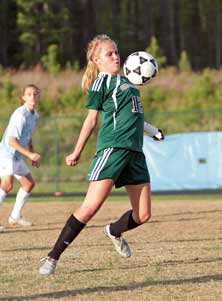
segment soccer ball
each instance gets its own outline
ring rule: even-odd
[[[146,52],[142,51],[138,51],[129,55],[126,60],[123,66],[124,75],[128,78],[131,83],[137,85],[142,85],[147,84],[156,76],[158,71],[158,67],[156,59],[150,54]]]

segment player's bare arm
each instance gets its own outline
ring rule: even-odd
[[[34,164],[35,166],[39,166],[41,157],[38,153],[30,151],[29,148],[26,148],[21,145],[18,141],[16,137],[10,136],[9,139],[9,145],[28,158],[33,162],[35,162]]]
[[[74,166],[77,165],[82,152],[88,140],[88,139],[96,126],[98,121],[99,112],[97,110],[93,110],[89,109],[88,112],[88,114],[83,124],[81,131],[75,147],[73,153],[72,153],[66,157],[66,164],[70,166]]]

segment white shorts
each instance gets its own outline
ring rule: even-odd
[[[7,158],[0,158],[0,177],[3,176],[15,176],[18,180],[21,176],[25,176],[30,173],[30,171],[23,159],[18,160],[14,160]]]

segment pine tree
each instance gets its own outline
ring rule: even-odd
[[[184,49],[181,53],[179,61],[179,70],[182,72],[187,72],[191,71],[191,66],[190,62],[188,58],[187,52]]]
[[[156,61],[157,59],[158,67],[161,68],[166,62],[166,57],[164,56],[162,56],[162,52],[158,44],[158,42],[156,38],[156,37],[153,36],[151,39],[150,45],[144,50],[146,51],[155,57]]]

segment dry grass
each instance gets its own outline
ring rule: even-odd
[[[58,95],[61,95],[61,92],[66,91],[75,86],[81,87],[82,72],[77,73],[68,69],[60,72],[59,74],[55,75],[50,74],[42,69],[38,64],[35,68],[28,70],[12,70],[7,73],[0,76],[0,82],[8,79],[17,86],[19,90],[25,87],[28,83],[33,83],[40,87],[44,94],[47,91],[48,96],[53,99],[53,97],[58,97]],[[19,94],[20,96],[20,90]]]
[[[222,209],[222,201],[218,200],[206,201],[191,201],[153,201],[153,221],[125,234],[133,250],[133,256],[129,259],[120,258],[113,248],[109,240],[103,235],[102,230],[103,225],[116,218],[128,208],[128,202],[108,201],[79,237],[63,254],[57,268],[57,273],[50,277],[41,277],[38,273],[38,262],[41,257],[45,256],[55,241],[65,221],[74,208],[78,206],[78,202],[30,203],[25,207],[25,214],[34,220],[35,225],[28,229],[17,228],[9,229],[1,234],[0,255],[0,301],[31,300],[85,300],[89,301],[110,300],[132,301],[159,300],[222,300],[221,284],[222,280],[222,221],[221,217]],[[4,205],[1,209],[1,221],[6,222],[12,203]]]

